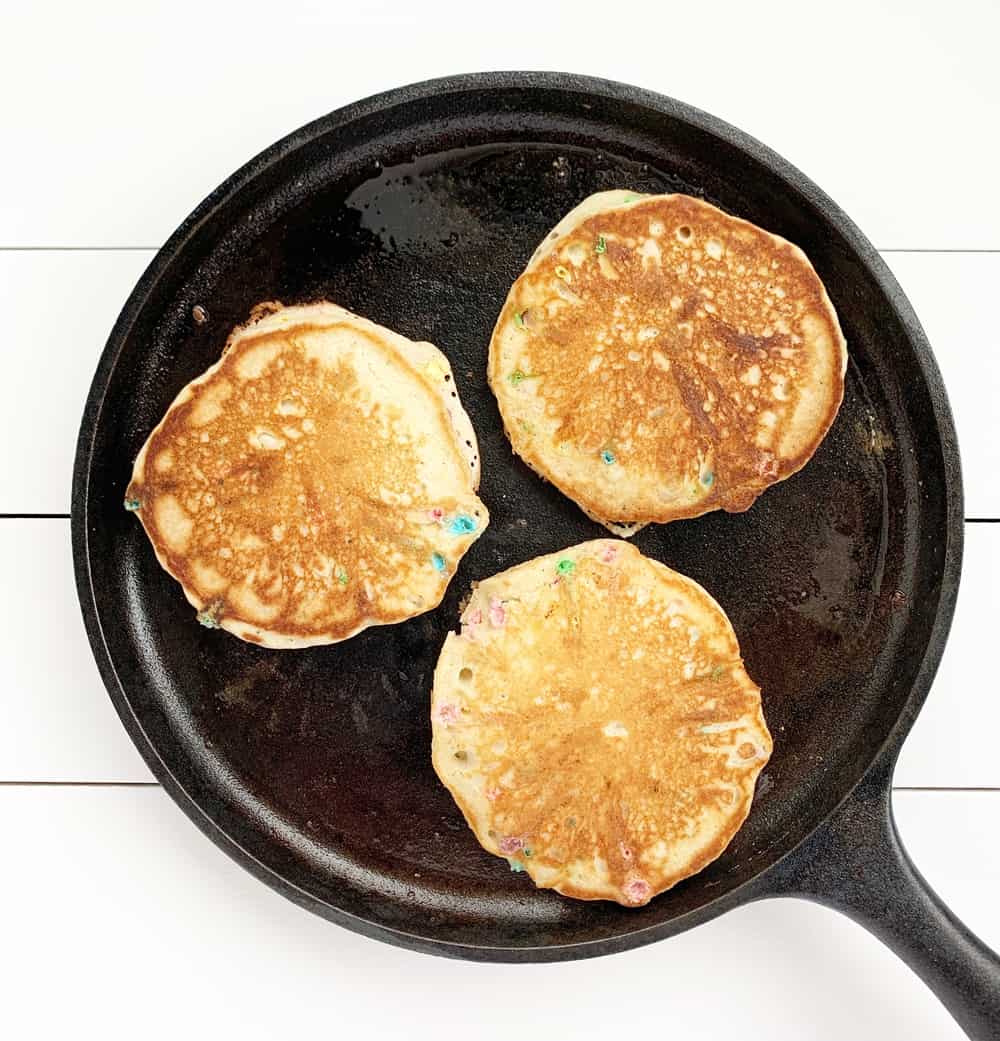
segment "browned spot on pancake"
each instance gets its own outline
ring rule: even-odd
[[[715,426],[704,410],[703,406],[704,396],[702,387],[696,377],[680,363],[674,360],[671,370],[675,384],[679,392],[681,401],[694,426],[699,428],[710,440],[716,436]]]
[[[693,296],[685,296],[682,304],[677,313],[678,319],[682,321],[690,318],[696,314],[698,308],[699,302],[697,298]]]
[[[709,324],[713,334],[726,344],[734,347],[740,351],[758,358],[766,357],[767,350],[773,346],[791,345],[789,338],[772,335],[767,337],[753,335],[749,333],[736,330],[726,322],[712,316]]]

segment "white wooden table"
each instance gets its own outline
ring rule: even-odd
[[[154,250],[204,195],[248,157],[306,120],[379,89],[450,72],[497,68],[559,68],[628,81],[695,103],[758,136],[803,169],[842,204],[885,254],[925,324],[947,382],[960,433],[967,493],[966,568],[953,633],[938,678],[899,763],[894,801],[903,837],[920,868],[958,914],[990,944],[1000,947],[1000,759],[996,752],[1000,694],[992,661],[1000,579],[1000,436],[1000,202],[1000,76],[995,72],[1000,10],[995,0],[805,3],[668,4],[636,0],[593,21],[583,5],[506,0],[480,12],[475,4],[290,2],[219,5],[178,0],[163,6],[111,2],[11,4],[0,18],[0,299],[5,320],[0,383],[0,819],[0,1035],[12,1038],[335,1037],[605,1037],[645,1030],[667,1037],[928,1041],[962,1036],[945,1012],[903,964],[848,920],[805,902],[775,901],[747,907],[663,944],[592,962],[528,967],[452,963],[390,948],[347,933],[294,907],[252,879],[201,836],[156,785],[120,727],[91,660],[73,590],[67,513],[75,434],[90,377],[114,317]]]

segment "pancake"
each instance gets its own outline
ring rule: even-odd
[[[480,582],[463,613],[461,634],[448,634],[435,671],[432,697],[433,765],[485,850],[508,859],[514,871],[525,871],[537,885],[579,899],[605,899],[636,907],[706,866],[723,852],[749,812],[757,776],[770,756],[772,744],[762,713],[759,689],[745,671],[734,631],[721,607],[695,582],[646,557],[628,543],[604,538],[538,558]]]
[[[794,474],[808,462],[833,422],[842,399],[848,351],[834,310],[820,279],[800,248],[691,196],[608,191],[591,196],[568,214],[541,244],[508,295],[490,344],[489,377],[513,450],[596,520],[624,536],[646,524],[695,517],[716,509],[743,512],[769,486]]]
[[[433,344],[413,342],[328,302],[304,307],[262,306],[229,337],[220,360],[180,392],[137,456],[125,503],[140,518],[161,565],[178,581],[202,624],[271,648],[296,648],[341,641],[370,626],[398,622],[437,606],[463,554],[485,529],[489,514],[477,496],[479,461],[475,435],[458,397],[449,362]]]

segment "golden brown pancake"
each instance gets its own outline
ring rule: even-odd
[[[433,763],[483,847],[527,873],[537,885],[580,899],[609,899],[628,906],[641,905],[719,857],[748,814],[757,777],[773,747],[762,713],[759,689],[747,675],[734,631],[721,607],[700,586],[621,541],[604,538],[535,559],[478,583],[462,615],[462,634],[448,634],[436,668],[432,695]]]
[[[543,243],[509,293],[490,345],[489,376],[513,449],[593,518],[626,535],[646,523],[698,516],[712,510],[743,511],[769,486],[792,475],[809,461],[834,420],[842,398],[847,352],[834,309],[819,278],[801,250],[784,240],[697,199],[682,195],[647,196],[617,191],[593,195],[569,214]]]
[[[459,401],[448,361],[432,344],[413,342],[331,304],[289,308],[266,304],[230,336],[220,360],[180,392],[136,459],[125,507],[136,511],[163,567],[180,582],[201,623],[268,647],[291,648],[341,641],[369,626],[401,621],[437,606],[461,557],[486,526],[489,514],[475,493],[480,468],[474,433]]]

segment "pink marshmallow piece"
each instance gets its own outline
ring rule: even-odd
[[[517,853],[523,848],[524,844],[523,838],[515,836],[506,836],[499,841],[499,848],[501,852],[506,855]]]
[[[494,597],[490,599],[489,612],[489,618],[491,625],[498,628],[503,627],[506,621],[506,609],[499,598]]]
[[[437,711],[437,717],[439,721],[447,725],[457,722],[459,715],[458,709],[456,705],[449,703],[440,705]]]
[[[640,904],[647,900],[650,896],[651,888],[648,882],[640,878],[636,878],[629,881],[623,888],[623,894],[630,903]]]

